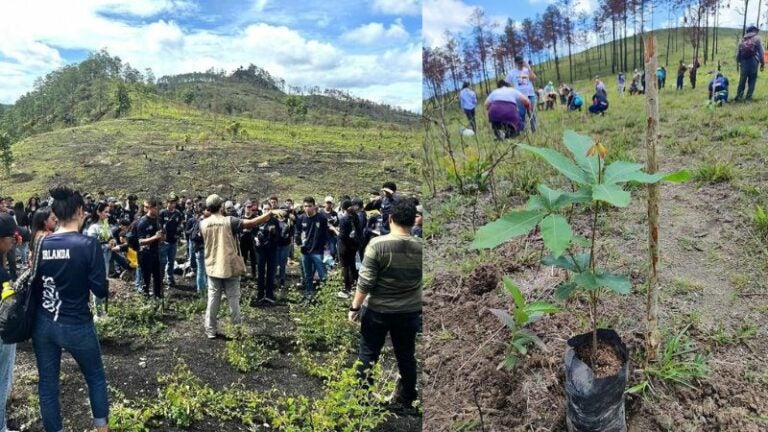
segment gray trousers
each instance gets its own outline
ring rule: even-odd
[[[229,306],[232,324],[241,324],[240,305],[239,303],[241,295],[240,286],[240,276],[237,277],[225,279],[208,276],[208,296],[207,307],[205,317],[205,330],[207,335],[215,335],[217,330],[217,316],[221,301],[222,294],[226,295]]]

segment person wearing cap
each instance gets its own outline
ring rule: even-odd
[[[13,378],[13,373],[16,354],[16,344],[8,344],[2,343],[0,346],[0,431],[9,432],[18,432],[8,430],[6,422],[6,404],[9,397]],[[4,256],[14,245],[14,238],[17,227],[14,218],[7,213],[0,213],[0,255]],[[13,288],[12,278],[2,265],[0,268],[0,284],[2,287],[2,297],[4,298],[12,292]]]
[[[243,255],[244,260],[249,264],[251,272],[250,277],[256,280],[257,276],[257,259],[254,232],[249,228],[242,228],[239,239],[240,243],[240,249]],[[255,199],[245,203],[242,219],[247,220],[254,219],[262,214],[259,208],[259,201]]]
[[[44,238],[40,247],[41,260],[37,271],[42,285],[36,292],[37,313],[32,339],[39,377],[38,388],[40,409],[44,430],[48,432],[63,431],[60,401],[60,373],[63,351],[67,351],[73,357],[86,381],[94,427],[100,432],[107,431],[109,408],[106,377],[97,336],[88,302],[89,292],[98,298],[106,298],[108,294],[105,265],[98,239],[81,235],[79,231],[84,219],[83,206],[84,202],[80,194],[68,187],[59,185],[50,190],[53,199],[52,210],[60,222],[58,231]]]
[[[95,207],[92,195],[90,193],[86,193],[84,197],[84,211],[87,215],[85,216],[94,214],[94,207]]]
[[[381,189],[379,198],[368,204],[365,208],[366,211],[375,210],[379,210],[382,218],[382,226],[380,235],[384,235],[389,233],[389,226],[388,217],[395,203],[396,203],[400,200],[400,196],[396,193],[397,189],[396,184],[390,181],[384,183]]]
[[[736,60],[738,64],[740,75],[736,96],[734,102],[740,101],[742,99],[745,87],[748,86],[745,101],[751,100],[755,89],[758,72],[758,66],[762,73],[765,64],[764,53],[760,38],[758,36],[759,28],[750,24],[738,46],[737,51]]]
[[[514,59],[515,66],[506,77],[505,82],[528,98],[530,102],[531,124],[531,130],[535,133],[535,115],[533,109],[535,105],[536,98],[536,94],[534,86],[536,78],[536,75],[529,63],[520,56],[516,56]],[[524,129],[526,121],[526,115],[529,109],[523,104],[517,104],[518,113]]]
[[[315,199],[312,197],[304,197],[302,206],[305,213],[297,218],[295,244],[299,246],[302,254],[302,266],[304,274],[304,300],[310,300],[315,295],[314,278],[316,271],[321,282],[325,281],[327,274],[324,263],[322,261],[328,235],[328,221],[325,215],[317,211]]]
[[[416,216],[414,225],[411,231],[411,235],[421,238],[423,238],[423,227],[422,229],[423,222],[423,207],[420,205],[416,205]]]
[[[326,196],[324,202],[324,207],[319,211],[325,215],[325,216],[328,221],[328,226],[327,247],[333,260],[338,260],[338,233],[339,217],[337,212],[334,208],[334,201],[332,196]]]
[[[210,216],[200,222],[200,231],[203,237],[205,270],[208,278],[208,299],[205,317],[205,333],[210,340],[221,336],[217,332],[217,317],[222,295],[225,294],[229,303],[231,322],[238,325],[241,321],[239,300],[241,296],[240,287],[240,277],[245,271],[245,266],[239,246],[237,236],[243,228],[253,228],[265,223],[272,218],[273,213],[269,212],[253,219],[247,220],[225,215],[223,205],[225,200],[215,193],[205,198],[206,210],[210,211]]]
[[[351,200],[344,200],[341,205],[342,213],[339,219],[339,233],[338,237],[339,247],[339,260],[342,270],[344,285],[344,289],[336,295],[341,298],[349,298],[354,284],[358,277],[356,265],[356,256],[362,244],[363,238],[363,231],[358,217]]]
[[[360,362],[358,372],[360,379],[364,379],[373,363],[377,363],[388,333],[391,339],[401,379],[396,389],[394,401],[409,407],[417,398],[417,365],[415,355],[416,336],[421,327],[422,293],[422,267],[423,241],[409,234],[416,218],[416,205],[412,199],[404,199],[395,203],[389,216],[391,230],[389,234],[375,238],[368,245],[358,279],[357,288],[347,317],[352,322],[360,322],[361,335],[358,358]]]
[[[109,224],[113,226],[117,225],[119,220],[123,217],[123,211],[122,207],[118,202],[117,198],[113,197],[108,197],[107,202],[109,209],[110,214],[109,217]]]
[[[164,235],[164,240],[160,242],[159,250],[160,262],[160,269],[165,271],[169,287],[176,287],[174,271],[176,260],[178,236],[183,228],[183,217],[180,211],[176,207],[179,198],[172,191],[166,201],[166,208],[159,212],[159,223]]]

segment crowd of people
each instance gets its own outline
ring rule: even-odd
[[[536,110],[546,111],[555,109],[557,99],[567,111],[581,111],[585,99],[572,87],[562,81],[556,90],[551,80],[543,87],[535,88],[536,74],[531,64],[518,55],[514,60],[515,65],[505,79],[497,81],[496,88],[489,93],[484,104],[495,139],[502,140],[515,137],[524,132],[527,124],[532,132],[536,131],[537,121]],[[751,100],[755,87],[758,70],[764,71],[765,57],[756,26],[749,26],[738,46],[736,59],[740,75],[737,94],[733,101]],[[469,122],[469,130],[476,132],[475,109],[478,103],[477,95],[469,82],[464,82],[459,93],[459,103]],[[645,70],[634,69],[628,90],[625,72],[620,72],[617,77],[618,96],[624,96],[626,91],[631,95],[645,94],[646,84]],[[716,70],[709,73],[715,75],[708,85],[709,102],[720,105],[728,101],[728,79],[720,71],[720,62]],[[683,90],[686,73],[692,90],[696,88],[698,71],[702,66],[697,56],[688,65],[682,59],[677,69],[676,90]],[[587,112],[604,116],[609,106],[607,89],[599,76],[595,76],[595,90]],[[665,66],[659,66],[654,73],[658,89],[666,88],[667,70]]]
[[[211,340],[225,337],[217,331],[217,316],[223,294],[227,297],[232,323],[240,324],[241,276],[256,278],[257,290],[251,306],[274,306],[276,289],[287,289],[286,273],[289,259],[297,259],[302,270],[302,301],[311,303],[331,268],[338,268],[344,277],[344,289],[335,295],[352,300],[348,320],[361,323],[360,377],[364,379],[371,364],[378,360],[386,334],[390,332],[401,376],[396,401],[410,405],[416,398],[415,336],[421,327],[421,207],[415,197],[401,197],[394,182],[386,182],[367,200],[342,196],[339,206],[331,195],[318,204],[313,197],[305,197],[298,206],[289,198],[280,203],[276,195],[264,200],[228,200],[218,195],[186,197],[171,193],[163,200],[149,196],[140,203],[134,194],[119,200],[100,191],[96,197],[61,185],[51,189],[49,199],[30,198],[25,207],[8,198],[0,199],[0,253],[4,257],[0,272],[3,298],[13,294],[13,285],[20,271],[38,264],[35,283],[36,321],[32,340],[40,378],[38,388],[43,425],[46,432],[63,430],[59,401],[59,373],[63,349],[74,357],[86,381],[95,428],[106,432],[108,412],[107,386],[94,319],[108,319],[109,276],[132,280],[147,300],[159,308],[163,306],[164,286],[175,287],[179,270],[187,277],[195,277],[196,289],[208,299],[204,322],[204,335]],[[7,432],[5,405],[12,384],[15,344],[0,344],[0,431]],[[178,245],[186,245],[185,263],[176,262]]]

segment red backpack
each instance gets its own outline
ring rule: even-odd
[[[753,36],[743,38],[738,47],[738,60],[748,60],[756,57],[757,53],[757,39]]]

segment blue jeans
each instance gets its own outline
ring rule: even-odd
[[[195,245],[193,241],[187,240],[187,261],[189,264],[189,268],[194,269],[196,269],[197,266],[194,249]]]
[[[0,430],[4,431],[6,427],[6,403],[11,390],[16,352],[16,344],[0,344]]]
[[[204,249],[195,252],[195,258],[197,266],[196,281],[196,285],[198,294],[204,294],[206,290],[207,284],[207,277],[205,268],[204,255]]]
[[[137,266],[137,267],[135,271],[135,289],[137,292],[141,292],[143,288],[143,280],[140,266]]]
[[[69,325],[55,322],[45,315],[38,313],[32,340],[36,358],[39,377],[38,387],[40,407],[45,432],[57,432],[63,429],[59,395],[60,373],[62,350],[68,351],[77,363],[87,383],[90,403],[95,427],[106,426],[109,410],[106,379],[97,336],[93,323]]]
[[[175,283],[174,275],[173,272],[175,264],[175,260],[177,251],[177,243],[171,243],[161,242],[159,247],[161,275],[164,268],[168,278],[169,283]]]
[[[322,259],[323,258],[322,254],[302,254],[302,260],[304,275],[305,296],[310,296],[314,295],[314,287],[313,280],[315,272],[317,272],[320,279],[323,282],[326,278],[326,271]]]
[[[532,109],[531,118],[531,128],[532,132],[535,132],[536,121],[535,112],[533,109],[535,106],[536,96],[528,96],[531,104]],[[520,131],[525,130],[526,118],[527,111],[525,106],[522,104],[518,104],[518,111],[523,127],[524,128]]]
[[[335,261],[337,258],[338,243],[338,239],[336,235],[332,236],[328,236],[328,238],[327,243],[330,254],[333,258]]]
[[[278,282],[281,287],[285,284],[286,277],[286,273],[288,258],[290,254],[292,246],[293,245],[289,244],[284,246],[278,246],[277,255],[277,266],[279,267],[279,271],[277,276]]]

